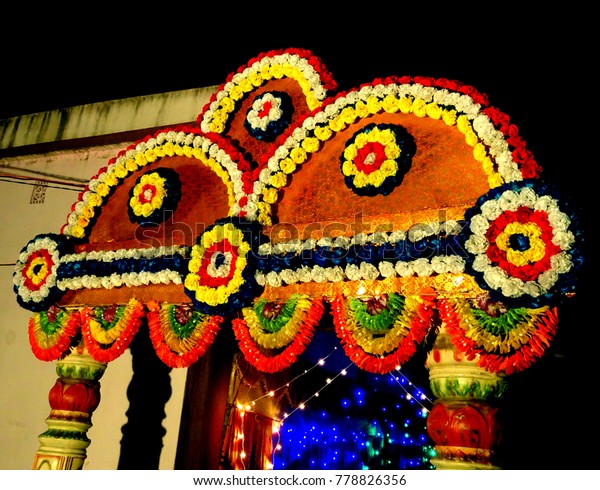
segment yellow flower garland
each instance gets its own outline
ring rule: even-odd
[[[306,316],[313,302],[307,296],[298,297],[294,311],[292,316],[285,326],[273,333],[265,332],[253,307],[247,307],[242,310],[243,316],[247,324],[250,335],[257,344],[267,349],[276,349],[284,347],[290,343],[301,329],[306,320]]]
[[[477,346],[490,353],[506,354],[519,349],[528,344],[534,333],[539,319],[547,313],[549,306],[533,309],[528,309],[529,321],[520,323],[509,331],[506,335],[496,335],[482,328],[474,314],[473,309],[469,301],[465,299],[458,299],[450,298],[446,300],[456,311],[460,320],[460,328],[464,330],[464,336],[474,342]]]
[[[141,303],[133,297],[125,307],[121,317],[113,327],[106,331],[99,322],[91,315],[89,318],[89,330],[93,339],[100,344],[109,345],[117,340],[128,326],[133,312],[137,309],[141,307]]]
[[[413,317],[417,314],[418,307],[422,302],[421,298],[417,296],[409,296],[405,298],[404,311],[399,316],[392,327],[382,336],[375,333],[367,328],[360,326],[356,318],[351,312],[350,308],[346,306],[347,315],[346,322],[346,329],[352,336],[356,343],[366,352],[370,354],[383,356],[395,350],[400,342],[408,335]]]

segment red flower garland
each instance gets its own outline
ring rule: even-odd
[[[147,303],[148,313],[147,315],[150,337],[155,350],[159,358],[168,366],[172,368],[185,368],[190,366],[197,361],[199,357],[203,356],[214,341],[223,321],[223,317],[219,316],[206,316],[206,319],[197,326],[198,338],[192,348],[184,352],[179,352],[173,351],[166,341],[162,328],[171,329],[167,319],[166,322],[161,315],[162,307],[155,301],[151,301]]]
[[[333,315],[335,328],[345,353],[352,362],[365,371],[378,374],[385,374],[392,371],[412,357],[417,349],[417,344],[423,341],[430,327],[433,311],[431,302],[427,297],[423,297],[414,315],[410,320],[409,332],[404,338],[400,340],[396,349],[391,353],[385,356],[375,356],[367,353],[356,341],[348,328],[347,320],[349,313],[345,307],[345,302],[343,296],[339,295],[332,301]],[[402,315],[406,320],[407,313],[403,311]]]
[[[102,344],[95,339],[91,330],[91,325],[94,320],[94,313],[92,308],[85,308],[81,311],[83,339],[90,356],[98,362],[107,363],[116,359],[128,348],[131,342],[138,331],[145,313],[144,306],[140,301],[135,300],[131,300],[125,309],[122,317],[119,321],[122,331],[116,340],[109,345]]]
[[[78,332],[81,326],[81,318],[78,311],[73,311],[69,313],[63,312],[69,317],[61,326],[55,334],[49,335],[42,332],[40,325],[40,316],[43,313],[36,313],[29,321],[28,335],[30,344],[32,351],[36,358],[43,361],[53,361],[62,357],[70,348],[72,339]],[[49,347],[43,346],[40,342],[39,335],[43,335],[46,341],[52,345]]]
[[[234,319],[232,322],[234,333],[241,351],[248,362],[260,371],[272,373],[280,371],[292,365],[297,359],[306,349],[313,337],[316,326],[320,320],[324,312],[324,308],[322,299],[318,298],[312,300],[311,305],[306,314],[301,330],[297,333],[292,342],[285,347],[283,351],[275,355],[269,355],[265,354],[252,338],[248,327],[245,320],[241,319]]]
[[[455,347],[465,354],[466,358],[473,361],[478,355],[477,365],[491,372],[503,372],[508,375],[525,370],[544,354],[555,334],[558,324],[557,307],[550,308],[536,321],[535,328],[526,343],[510,354],[502,355],[488,352],[474,341],[465,335],[465,330],[461,324],[461,319],[456,307],[449,300],[439,299],[438,308],[442,320],[445,324],[446,329]]]

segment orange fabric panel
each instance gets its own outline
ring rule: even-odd
[[[125,248],[156,247],[162,245],[191,245],[204,229],[215,221],[228,215],[229,207],[227,189],[224,183],[212,170],[196,159],[182,156],[165,157],[134,172],[125,178],[103,205],[89,236],[90,245],[81,247],[82,250],[100,249],[102,250],[115,249],[114,245],[123,242],[128,244],[117,248]],[[141,175],[159,167],[171,168],[178,172],[181,183],[181,199],[172,217],[158,226],[143,227],[136,223],[131,223],[128,216],[129,192]]]
[[[289,177],[287,186],[282,190],[279,202],[273,206],[273,224],[354,223],[357,216],[373,226],[400,221],[406,223],[423,221],[423,217],[436,220],[439,211],[446,216],[439,216],[440,220],[462,218],[462,211],[475,203],[478,197],[489,190],[487,178],[481,164],[473,156],[472,150],[456,127],[449,127],[443,121],[403,114],[389,114],[385,113],[366,118],[338,133],[304,163]],[[371,197],[358,196],[345,185],[340,166],[340,157],[343,153],[346,143],[359,129],[372,122],[402,125],[414,138],[417,148],[410,169],[404,177],[402,183],[387,196],[378,195]],[[413,215],[419,219],[412,219]]]

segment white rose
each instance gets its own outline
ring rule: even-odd
[[[451,273],[455,273],[456,274],[464,272],[465,268],[465,260],[458,256],[450,256],[446,257],[445,264],[446,262],[447,271]]]
[[[379,265],[379,270],[382,276],[386,278],[389,277],[393,277],[396,275],[396,271],[394,266],[395,265],[390,262],[386,261],[382,261]]]
[[[318,283],[322,283],[326,281],[325,269],[321,266],[315,265],[312,269],[311,273],[313,281],[317,282]]]
[[[564,232],[560,231],[555,233],[552,239],[552,243],[558,246],[563,250],[569,250],[572,246],[575,241],[574,235],[570,232]]]
[[[341,267],[339,266],[334,266],[336,267],[327,268],[325,272],[326,272],[326,277],[328,281],[333,282],[339,282],[343,280],[344,280],[344,273]]]
[[[566,253],[560,253],[551,257],[550,261],[551,261],[552,270],[556,271],[559,274],[563,274],[569,272],[573,266],[570,256]]]
[[[361,279],[362,277],[360,269],[354,264],[348,264],[345,269],[345,273],[348,278],[352,281],[356,281]]]
[[[413,269],[419,277],[426,277],[431,275],[433,271],[432,267],[428,260],[429,259],[421,258],[413,261]]]
[[[522,292],[529,295],[533,297],[537,297],[541,295],[545,292],[540,284],[534,281],[528,281],[523,284]]]
[[[486,283],[492,288],[497,290],[502,288],[502,287],[508,280],[505,272],[497,268],[488,268],[484,273],[483,277]]]
[[[492,221],[498,217],[502,212],[498,203],[496,200],[490,200],[485,202],[481,206],[481,213],[487,220]]]
[[[279,287],[283,284],[281,278],[277,272],[271,271],[266,276],[266,282],[269,286],[274,287]]]
[[[498,199],[498,204],[503,211],[510,210],[514,210],[518,207],[519,203],[519,198],[517,193],[511,190],[506,190]]]
[[[311,282],[312,280],[311,268],[310,268],[306,266],[303,266],[297,271],[299,280],[303,282]]]
[[[400,277],[408,277],[412,275],[413,273],[413,269],[411,264],[407,262],[397,262],[395,266],[396,271]]]
[[[441,273],[447,272],[447,266],[446,262],[445,257],[439,257],[437,256],[432,258],[431,262],[431,266],[434,272],[438,274],[443,274]]]
[[[379,270],[372,264],[365,262],[360,263],[360,271],[363,278],[367,280],[376,280],[379,276]]]
[[[263,287],[266,285],[266,281],[265,276],[262,272],[256,272],[255,275],[255,279],[257,283],[258,284]]]
[[[406,234],[404,231],[400,230],[396,230],[389,235],[389,242],[393,243],[397,243],[398,242],[406,239]]]
[[[292,284],[297,283],[299,279],[298,274],[294,271],[290,269],[285,269],[281,271],[280,276],[285,283],[288,284]]]
[[[537,200],[538,196],[532,188],[528,187],[525,187],[520,190],[519,195],[519,201],[520,205],[532,208]]]
[[[476,235],[471,235],[465,242],[465,247],[469,253],[474,254],[472,255],[477,255],[485,253],[486,249],[488,248],[489,244],[488,240],[482,236]]]
[[[470,226],[471,231],[476,235],[484,235],[489,227],[489,222],[482,214],[477,214],[471,219]]]
[[[524,284],[522,280],[515,278],[508,278],[502,285],[502,294],[507,297],[518,297],[523,294]]]
[[[479,272],[483,272],[490,267],[490,262],[487,256],[483,255],[479,255],[474,258],[472,265],[471,265],[473,269]]]
[[[348,237],[342,236],[337,236],[334,241],[334,245],[337,247],[344,248],[348,248],[350,244],[350,240]]]
[[[370,238],[370,240],[373,244],[380,245],[387,243],[388,239],[387,234],[382,232],[377,232],[373,233]]]
[[[548,270],[539,275],[537,280],[541,287],[546,291],[547,291],[555,285],[559,277],[557,272],[553,270]]]

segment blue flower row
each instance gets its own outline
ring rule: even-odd
[[[464,258],[469,257],[463,246],[464,240],[459,236],[430,236],[417,241],[403,240],[393,243],[353,245],[349,247],[317,246],[313,249],[274,255],[259,255],[257,261],[258,270],[265,274],[269,272],[280,272],[285,269],[297,270],[304,266],[309,267],[316,265],[323,267],[344,266],[353,264],[359,266],[363,262],[378,266],[380,262],[385,261],[393,263],[400,262],[407,262],[422,258],[431,258],[437,256],[458,256]]]
[[[166,270],[176,271],[185,276],[187,269],[187,264],[189,260],[180,255],[175,254],[167,256],[151,258],[129,258],[117,259],[110,262],[98,260],[85,260],[66,262],[60,263],[57,272],[57,279],[59,280],[87,276],[106,277],[115,274],[120,274],[147,272],[154,273],[160,272]]]

